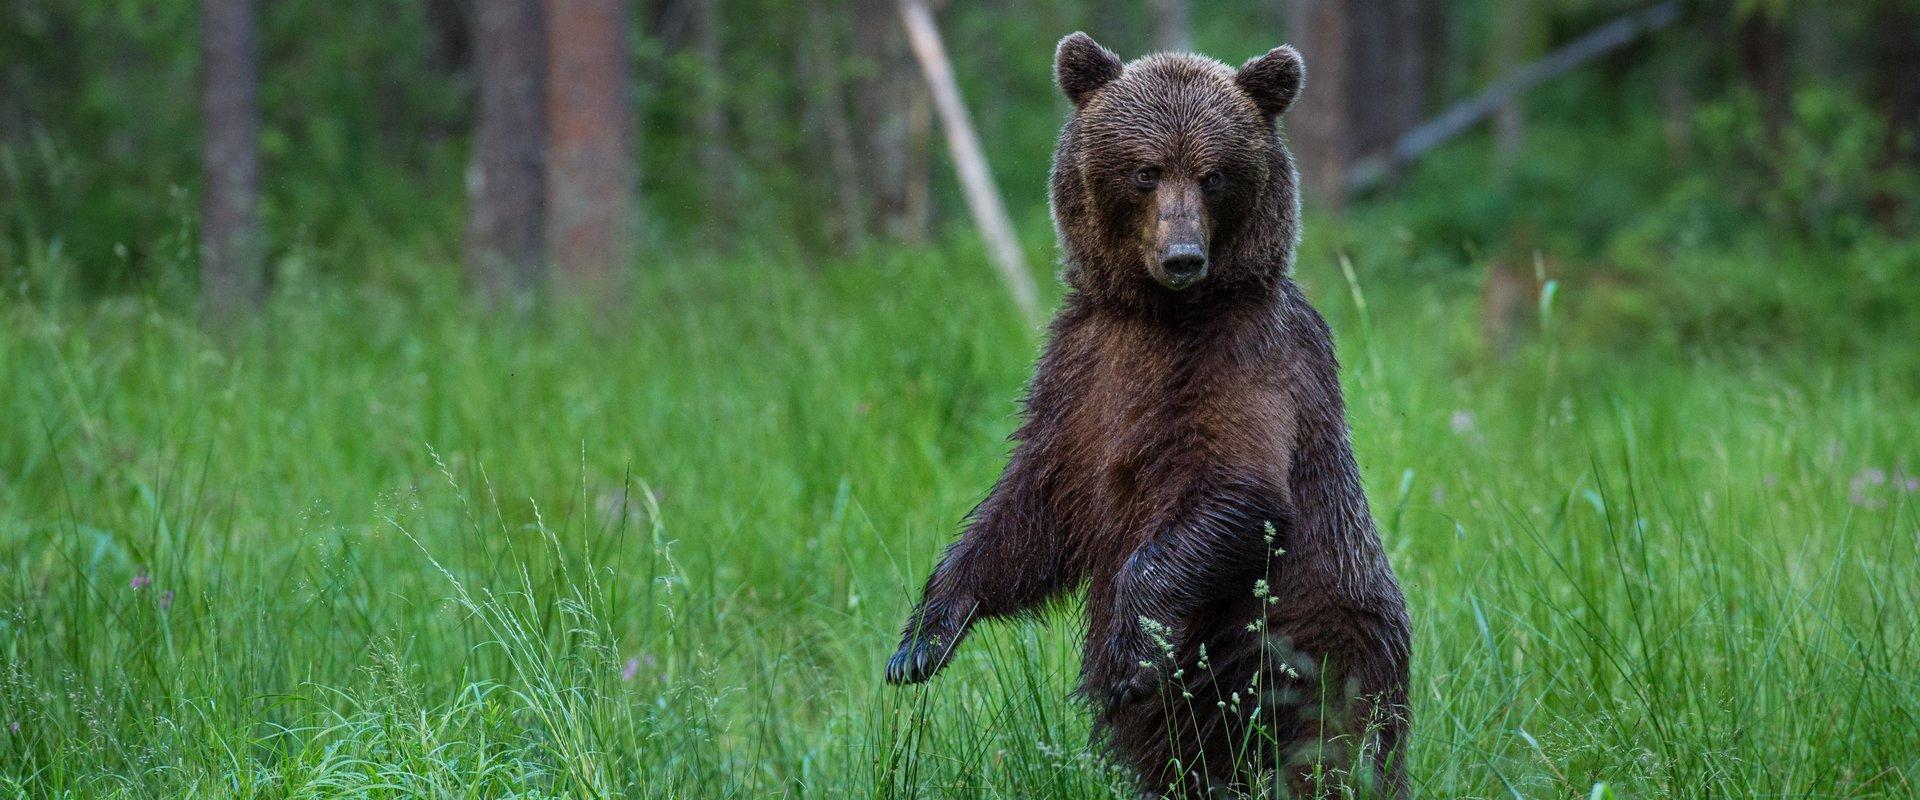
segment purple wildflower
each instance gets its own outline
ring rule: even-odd
[[[158,602],[158,607],[163,611],[169,609],[173,600],[174,592],[171,588],[163,592]]]
[[[1472,411],[1463,409],[1452,412],[1449,420],[1450,428],[1455,434],[1464,436],[1477,432],[1477,415]]]
[[[8,726],[10,733],[17,734],[21,731],[21,722],[17,721],[11,721]]]
[[[641,663],[638,657],[628,659],[621,673],[621,677],[623,681],[632,681],[638,673]]]
[[[1868,467],[1860,470],[1849,480],[1849,502],[1856,507],[1876,509],[1885,507],[1885,500],[1872,495],[1887,484],[1887,475],[1885,471],[1877,468]]]
[[[136,574],[130,581],[131,588],[135,590],[141,590],[151,585],[152,581],[151,577],[143,571]]]

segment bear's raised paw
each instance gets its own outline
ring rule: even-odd
[[[952,652],[951,642],[943,643],[939,638],[928,637],[910,639],[904,642],[888,662],[885,675],[886,682],[895,685],[915,684],[926,681],[943,668],[950,659]]]

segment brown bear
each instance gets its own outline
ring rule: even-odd
[[[1299,230],[1298,175],[1274,125],[1302,88],[1303,66],[1295,50],[1283,46],[1234,68],[1187,54],[1155,54],[1129,64],[1078,32],[1057,47],[1056,79],[1075,109],[1058,142],[1051,180],[1052,206],[1069,289],[1031,382],[1009,464],[928,580],[885,676],[892,683],[920,683],[940,670],[976,622],[1035,610],[1085,584],[1087,625],[1079,694],[1093,706],[1097,739],[1138,776],[1141,792],[1186,797],[1224,791],[1318,795],[1340,787],[1368,796],[1404,796],[1410,625],[1403,598],[1372,521],[1352,450],[1329,328],[1290,276]]]

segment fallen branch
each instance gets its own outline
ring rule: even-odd
[[[1671,25],[1679,16],[1680,1],[1671,0],[1627,14],[1602,25],[1537,60],[1497,80],[1485,90],[1404,134],[1387,153],[1362,159],[1349,170],[1349,189],[1356,194],[1371,188],[1441,144],[1461,134],[1533,88],[1630,43],[1645,34]]]

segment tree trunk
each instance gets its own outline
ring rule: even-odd
[[[1518,69],[1529,59],[1534,43],[1535,12],[1529,0],[1500,0],[1495,5],[1493,48],[1493,75],[1495,80]],[[1524,110],[1524,95],[1515,95],[1495,112],[1494,123],[1495,135],[1494,166],[1496,175],[1503,181],[1510,177],[1524,140],[1525,127]]]
[[[1381,11],[1382,22],[1373,56],[1383,72],[1382,82],[1392,105],[1382,110],[1377,125],[1386,141],[1372,143],[1367,152],[1379,152],[1391,147],[1394,141],[1419,124],[1426,115],[1434,88],[1440,29],[1444,24],[1445,3],[1441,0],[1386,0]]]
[[[1740,52],[1743,79],[1759,98],[1764,127],[1769,145],[1778,148],[1781,137],[1791,118],[1790,89],[1787,60],[1788,41],[1785,31],[1765,9],[1752,9],[1747,14],[1740,28]]]
[[[1920,167],[1920,12],[1906,5],[1905,0],[1882,0],[1874,11],[1873,69],[1870,86],[1874,101],[1887,118],[1888,127],[1881,162],[1891,175]],[[1912,235],[1910,230],[1899,230],[1903,216],[1911,225],[1913,215],[1909,212],[1914,202],[1908,194],[1882,189],[1872,201],[1872,216],[1893,235]]]
[[[1443,7],[1434,0],[1291,0],[1289,7],[1290,38],[1303,55],[1309,78],[1298,111],[1288,116],[1289,141],[1299,159],[1307,194],[1323,208],[1338,211],[1347,204],[1351,170],[1361,159],[1384,154],[1421,121],[1435,82],[1436,50],[1444,23]]]
[[[201,248],[202,304],[206,316],[224,321],[258,307],[264,299],[263,242],[258,212],[259,156],[258,48],[253,0],[202,0],[202,29],[204,68],[203,101],[203,181]]]
[[[456,74],[468,68],[472,58],[472,32],[471,17],[475,10],[471,0],[424,0],[424,14],[429,36],[424,59],[430,68],[441,73]]]
[[[974,131],[932,16],[921,0],[900,0],[900,14],[913,50],[922,67],[934,99],[967,202],[991,257],[1026,323],[1037,326],[1041,320],[1036,290],[1014,231]]]
[[[696,118],[698,157],[707,215],[705,223],[711,237],[717,240],[724,240],[732,214],[733,165],[727,139],[725,72],[722,60],[720,0],[693,0],[693,44],[701,74],[699,105]]]
[[[524,307],[540,283],[546,262],[545,93],[545,41],[542,0],[478,0],[474,52],[478,102],[468,186],[467,262],[470,281],[489,302]]]
[[[863,184],[870,198],[868,229],[897,240],[916,241],[924,239],[929,223],[924,200],[915,194],[924,188],[929,168],[924,130],[917,138],[913,114],[916,102],[924,105],[925,85],[914,76],[913,56],[902,34],[893,0],[855,0],[852,24],[854,56],[861,70],[852,83],[855,130],[863,168]]]
[[[1351,106],[1354,97],[1348,9],[1338,0],[1289,0],[1289,38],[1302,55],[1308,78],[1296,109],[1285,117],[1287,140],[1296,157],[1308,201],[1337,212],[1345,206],[1347,198],[1347,167],[1357,154],[1351,123],[1354,115]]]
[[[1890,126],[1888,148],[1889,161],[1920,165],[1920,12],[1899,0],[1882,0],[1873,14],[1875,32],[1872,87],[1875,100],[1886,115]]]
[[[807,35],[800,39],[797,57],[800,74],[806,87],[807,116],[822,129],[827,147],[824,171],[831,173],[834,198],[829,237],[833,248],[844,254],[863,248],[868,237],[869,212],[861,181],[861,170],[847,103],[843,90],[843,76],[837,64],[839,37],[821,0],[808,0],[806,7]]]
[[[1148,0],[1154,26],[1154,48],[1159,51],[1190,52],[1193,48],[1191,25],[1191,8],[1189,0]]]
[[[567,289],[611,301],[625,270],[631,267],[637,218],[636,197],[637,173],[627,7],[621,0],[547,0],[548,30],[548,233],[553,261]]]

